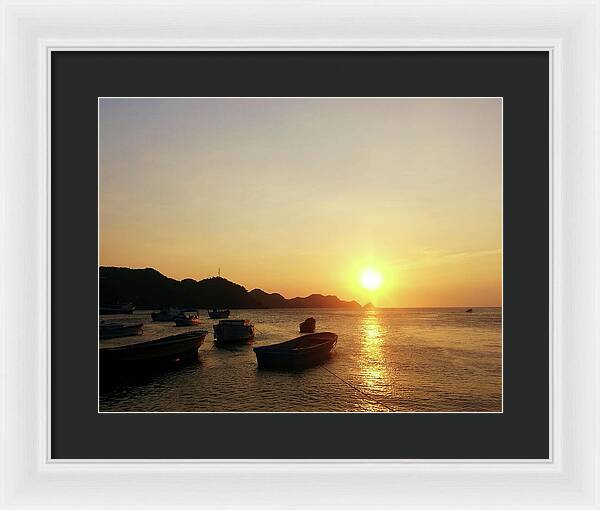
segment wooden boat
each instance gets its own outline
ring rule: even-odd
[[[228,309],[211,309],[213,310],[208,310],[208,314],[211,319],[226,319],[228,318],[230,314],[230,310]]]
[[[331,351],[337,343],[338,336],[334,333],[328,332],[322,332],[301,336],[291,340],[282,343],[266,346],[262,346],[254,348],[259,368],[274,369],[302,369],[318,365],[323,363],[329,359]]]
[[[180,316],[182,312],[177,308],[169,308],[167,309],[163,309],[159,312],[151,312],[151,316],[154,322],[170,322],[174,321],[176,317]]]
[[[192,326],[199,325],[201,321],[198,315],[191,315],[189,316],[182,313],[180,316],[175,317],[174,321],[176,326],[180,327],[185,326]]]
[[[99,328],[99,338],[104,339],[117,338],[121,337],[134,336],[143,334],[143,323],[135,324],[126,324],[115,322],[100,321]]]
[[[311,318],[308,318],[299,325],[299,331],[302,333],[314,333],[316,325],[316,321],[313,317],[309,317]]]
[[[108,305],[110,304],[100,305],[99,310],[99,315],[118,314],[132,314],[136,307],[131,303],[126,303],[128,304]]]
[[[100,347],[99,352],[100,364],[105,366],[115,364],[144,364],[177,362],[197,356],[197,352],[208,332],[203,329],[153,340],[115,347]]]
[[[470,308],[466,310],[465,313],[471,313],[474,311],[472,310],[474,309]]]
[[[247,320],[220,320],[219,323],[213,326],[215,342],[224,344],[231,343],[237,343],[248,342],[254,338],[254,325]]]

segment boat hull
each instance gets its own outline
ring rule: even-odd
[[[199,319],[181,318],[174,318],[175,326],[179,327],[190,326],[195,326],[199,325],[201,321]]]
[[[314,333],[315,331],[316,323],[315,319],[311,317],[300,323],[299,328],[300,333]]]
[[[143,325],[141,322],[140,324],[126,325],[122,325],[119,327],[112,327],[109,325],[99,325],[99,339],[107,339],[124,337],[142,335],[143,333]]]
[[[155,340],[120,347],[99,348],[100,362],[101,366],[129,364],[135,365],[177,362],[197,356],[198,350],[207,334],[207,331],[196,331],[177,335]]]
[[[213,326],[213,332],[216,343],[224,344],[241,343],[250,342],[254,337],[254,326],[251,324],[242,323],[245,321],[239,321],[241,324],[232,324],[220,322],[219,324]]]
[[[299,370],[316,366],[324,363],[330,359],[332,350],[335,346],[337,342],[337,335],[333,333],[316,333],[318,334],[308,335],[275,345],[258,347],[254,348],[259,369]]]
[[[154,322],[172,322],[177,318],[180,313],[180,312],[173,313],[161,311],[162,312],[153,312],[151,313],[151,317]]]
[[[215,311],[208,311],[209,318],[214,319],[225,319],[229,317],[230,315],[230,310],[219,310]]]
[[[133,314],[135,308],[131,303],[126,305],[116,306],[112,306],[108,305],[99,307],[99,314],[102,315],[130,314]]]

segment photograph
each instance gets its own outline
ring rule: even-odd
[[[503,413],[503,97],[98,97],[98,413]]]

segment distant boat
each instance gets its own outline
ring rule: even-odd
[[[208,332],[204,330],[197,330],[167,337],[118,347],[100,347],[99,351],[100,361],[101,365],[124,364],[138,364],[164,362],[177,362],[197,356],[198,349],[201,345]]]
[[[322,332],[301,336],[291,340],[282,343],[266,346],[262,346],[254,348],[259,368],[274,369],[302,369],[318,365],[323,363],[329,359],[331,351],[337,343],[338,336],[334,333],[328,332]]]
[[[308,318],[299,325],[299,331],[302,333],[313,333],[315,330],[316,325],[316,321],[313,317],[309,317],[311,318]]]
[[[219,323],[213,326],[215,342],[223,344],[228,343],[236,343],[247,342],[253,339],[254,335],[254,325],[247,320],[220,320]]]
[[[192,326],[200,324],[201,320],[197,314],[188,316],[182,313],[182,314],[174,318],[175,326]]]
[[[230,314],[230,310],[228,309],[211,309],[213,310],[208,310],[208,314],[211,319],[224,319],[228,318]]]
[[[101,321],[99,325],[99,338],[104,339],[117,338],[121,337],[134,336],[143,334],[142,323],[136,324],[126,324],[115,322],[111,322]]]
[[[470,308],[466,310],[465,313],[471,313],[474,311],[472,310],[474,309]]]
[[[100,315],[114,314],[132,314],[136,307],[131,303],[123,304],[111,305],[107,304],[103,305],[100,305],[99,310]]]
[[[151,316],[154,322],[170,322],[174,321],[176,317],[180,316],[182,312],[177,308],[171,308],[173,307],[167,309],[163,309],[159,312],[151,312]]]

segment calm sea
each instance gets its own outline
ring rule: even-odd
[[[333,412],[473,412],[502,410],[502,313],[500,308],[475,308],[472,313],[466,313],[464,308],[382,309],[363,311],[321,309],[233,310],[230,318],[250,319],[256,326],[255,343],[228,350],[213,347],[212,325],[218,322],[206,318],[200,328],[210,332],[199,351],[198,362],[169,371],[141,375],[119,374],[108,384],[101,383],[100,411],[188,411]],[[317,320],[317,331],[334,331],[339,337],[334,355],[325,365],[293,373],[258,370],[252,346],[280,342],[297,336],[298,324],[310,315]],[[124,322],[144,322],[144,335],[127,341],[135,342],[199,328],[176,328],[170,323],[152,323],[149,312],[136,312],[131,316],[107,316],[102,318]]]

